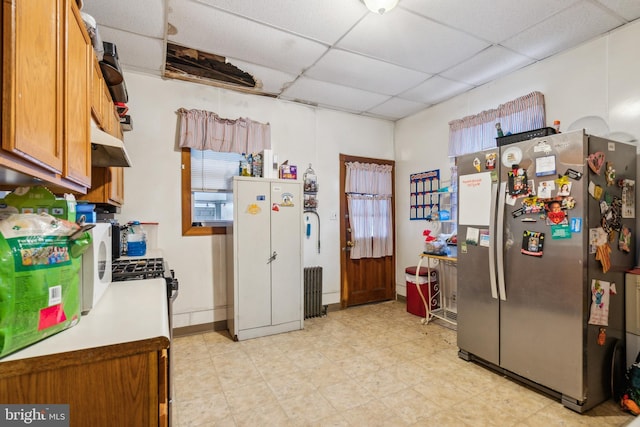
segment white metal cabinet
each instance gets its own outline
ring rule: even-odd
[[[227,321],[230,332],[235,339],[241,340],[295,330],[303,328],[302,233],[302,214],[303,200],[301,183],[293,181],[245,177],[234,177],[234,223],[227,234],[233,234],[228,243],[228,306]]]

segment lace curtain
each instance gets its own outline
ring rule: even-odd
[[[219,152],[254,153],[271,148],[270,133],[270,125],[257,122],[247,118],[231,119],[222,118],[212,112],[192,109],[188,110],[182,108],[177,111],[180,118],[180,147],[193,148],[199,150],[210,150]]]
[[[449,122],[449,156],[454,157],[464,154],[476,152],[496,147],[496,140],[497,134],[496,123],[500,123],[503,133],[511,132],[512,134],[541,128],[545,126],[545,114],[544,95],[539,92],[533,92],[501,105],[495,109],[483,111],[478,114]]]
[[[351,228],[351,239],[355,244],[350,250],[350,259],[377,258],[393,255],[392,204],[392,165],[367,164],[356,162],[347,162],[346,167],[345,192],[347,193],[348,209]]]

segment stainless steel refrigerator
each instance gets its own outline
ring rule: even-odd
[[[635,222],[635,202],[636,150],[634,146],[587,135],[581,130],[502,145],[497,148],[457,158],[458,176],[458,336],[459,357],[478,362],[539,388],[561,400],[565,406],[579,412],[586,411],[611,396],[612,360],[624,341],[624,272],[635,264],[634,242],[628,241]],[[601,246],[603,234],[599,229],[610,232],[609,253]],[[601,284],[608,289],[607,298],[603,298]],[[608,318],[602,305],[608,298]],[[595,288],[600,300],[594,302]]]

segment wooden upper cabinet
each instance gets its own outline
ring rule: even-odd
[[[13,171],[18,173],[0,173],[0,183],[4,188],[12,186],[42,184],[57,192],[70,191],[83,194],[91,184],[90,102],[91,90],[91,63],[92,47],[75,0],[2,0],[1,17],[2,25],[2,83],[3,91],[2,114],[2,148],[0,152],[0,171]]]
[[[91,42],[75,2],[75,0],[64,0],[65,4],[66,17],[65,21],[66,25],[65,78],[65,148],[64,177],[86,187],[91,187],[91,158],[90,127],[91,75],[92,57],[93,53]]]
[[[11,1],[3,0],[3,131],[2,148],[16,155],[27,159],[52,172],[61,173],[63,168],[63,66],[62,62],[63,40],[63,19],[62,1],[18,0]],[[8,21],[15,25],[6,25]]]

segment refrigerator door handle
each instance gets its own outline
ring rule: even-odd
[[[498,286],[501,301],[502,300],[506,300],[506,291],[504,275],[504,214],[505,210],[506,188],[507,182],[501,182],[498,196],[497,217],[497,230],[499,230],[496,236],[496,243]]]
[[[490,280],[491,294],[493,299],[498,299],[497,289],[496,268],[496,217],[495,219],[496,214],[495,207],[498,188],[498,183],[492,183],[491,198],[491,203],[492,209],[490,214],[489,237],[490,237],[489,244],[489,266]]]

